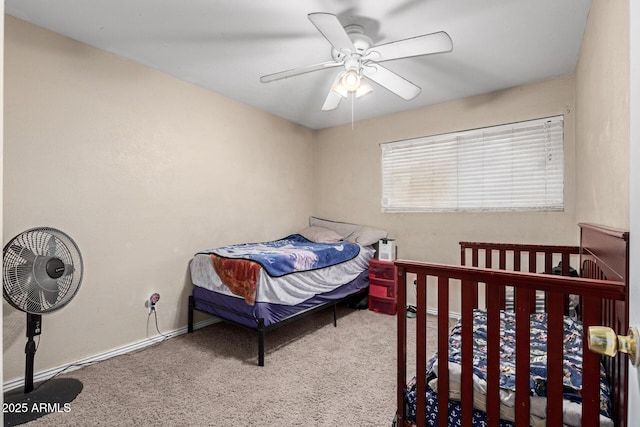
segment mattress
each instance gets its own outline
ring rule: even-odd
[[[354,280],[364,271],[368,270],[368,262],[374,256],[375,251],[373,247],[359,245],[359,250],[356,256],[343,262],[326,267],[294,272],[275,277],[268,274],[265,268],[259,268],[257,284],[255,291],[255,303],[270,303],[293,306],[309,300],[317,295],[328,293]],[[192,282],[195,286],[230,297],[243,299],[240,295],[236,294],[225,284],[215,268],[210,253],[199,253],[194,256],[190,264]]]
[[[355,279],[328,292],[315,295],[300,303],[293,305],[257,301],[253,306],[247,305],[242,298],[234,295],[227,295],[198,286],[194,287],[193,294],[195,308],[234,323],[251,328],[256,328],[258,319],[263,319],[266,328],[295,315],[329,301],[342,299],[367,288],[368,284],[368,269],[358,275]]]

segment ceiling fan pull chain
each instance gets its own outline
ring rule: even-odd
[[[355,91],[354,91],[352,92],[351,93],[351,114],[352,118],[351,122],[352,126],[352,131],[354,128],[354,115],[355,97]]]

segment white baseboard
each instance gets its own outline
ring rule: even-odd
[[[187,333],[187,326],[175,330],[130,344],[99,354],[86,358],[64,365],[48,369],[34,374],[34,384],[47,380],[53,377],[62,371],[66,372],[70,372],[95,363],[103,361],[116,356],[139,350],[160,342],[168,338],[172,338]],[[3,391],[4,393],[24,386],[25,380],[21,377],[3,383]],[[217,318],[210,318],[194,324],[194,330],[208,326],[221,321]]]
[[[454,318],[452,319],[460,320],[461,316],[460,313],[452,312],[450,311],[448,315],[449,315],[449,318]],[[434,315],[435,317],[438,313],[438,312],[437,308],[429,308],[428,306],[427,310],[427,314]]]

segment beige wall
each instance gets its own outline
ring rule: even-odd
[[[156,291],[162,295],[158,307],[159,329],[165,332],[186,326],[186,298],[191,289],[187,264],[196,251],[221,244],[279,238],[305,225],[312,210],[313,132],[131,62],[6,16],[5,28],[4,241],[35,225],[56,227],[70,234],[81,248],[85,264],[85,276],[77,297],[66,307],[43,317],[43,332],[36,360],[36,372],[137,342],[156,335],[154,322],[149,320],[144,303]],[[25,315],[4,303],[4,381],[24,376]]]
[[[459,263],[459,241],[512,241],[574,244],[577,240],[578,230],[575,219],[574,176],[574,75],[566,76],[535,84],[436,105],[374,120],[356,122],[353,131],[350,125],[320,131],[316,148],[315,212],[320,216],[362,222],[388,230],[390,237],[397,239],[399,258],[451,263]],[[565,115],[565,212],[556,213],[382,213],[380,205],[381,187],[380,154],[379,143],[551,116]]]
[[[629,143],[630,139],[629,88],[630,53],[629,48],[629,2],[617,0],[593,0],[581,48],[576,74],[576,161],[577,165],[576,210],[578,221],[595,222],[625,229],[629,229]]]

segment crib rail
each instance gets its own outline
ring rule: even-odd
[[[572,271],[576,273],[580,270],[580,246],[542,245],[501,243],[477,242],[469,242],[461,241],[460,246],[460,265],[465,265],[513,271],[527,271],[533,273],[539,272],[569,276]],[[498,299],[499,306],[504,309],[507,301],[505,288],[499,288],[493,297]],[[535,313],[537,300],[535,292],[530,295],[531,306],[530,311]],[[565,315],[569,315],[569,295],[566,295],[563,302]],[[548,304],[545,298],[543,305],[545,312]]]
[[[569,267],[577,268],[579,260],[580,246],[541,245],[475,242],[464,242],[459,242],[461,251],[461,265],[468,265],[505,270],[551,273],[555,265],[561,262],[562,270],[561,275],[569,276]],[[523,271],[523,257],[527,260],[527,268]],[[538,261],[539,256],[544,259],[543,266]],[[485,264],[480,266],[480,254]],[[510,258],[513,266],[507,266]],[[471,262],[466,261],[470,253]],[[497,252],[498,256],[494,256]]]
[[[500,312],[504,303],[499,296],[505,287],[513,287],[515,296],[514,307],[516,319],[516,386],[515,425],[529,425],[530,403],[529,399],[530,345],[529,316],[532,310],[532,299],[536,291],[544,291],[548,316],[547,371],[547,426],[562,426],[563,318],[565,302],[569,295],[577,295],[581,297],[584,329],[591,325],[603,325],[618,328],[609,324],[605,308],[610,301],[625,301],[626,288],[623,282],[619,282],[516,271],[507,271],[469,266],[458,266],[398,260],[398,306],[403,307],[407,302],[407,280],[416,279],[416,331],[416,366],[410,368],[417,375],[417,426],[425,426],[426,412],[426,379],[424,373],[429,355],[425,346],[427,306],[438,306],[437,352],[443,355],[448,353],[448,323],[450,308],[450,286],[459,286],[462,329],[462,365],[461,392],[462,424],[470,427],[473,405],[472,354],[470,350],[473,344],[473,309],[484,308],[487,312],[487,411],[488,425],[497,427],[500,413],[499,386],[499,370]],[[582,418],[584,426],[599,426],[599,356],[589,351],[584,339],[583,364],[583,393]],[[407,318],[398,315],[398,393],[397,397],[399,425],[405,425],[403,388],[407,378]],[[438,414],[447,414],[447,399],[450,389],[447,363],[438,363]],[[568,246],[561,256],[565,267],[569,267],[569,257],[576,249]],[[427,285],[437,287],[436,301],[427,301]],[[484,284],[484,305],[479,307],[479,284]],[[439,426],[447,426],[447,416],[438,416]]]

